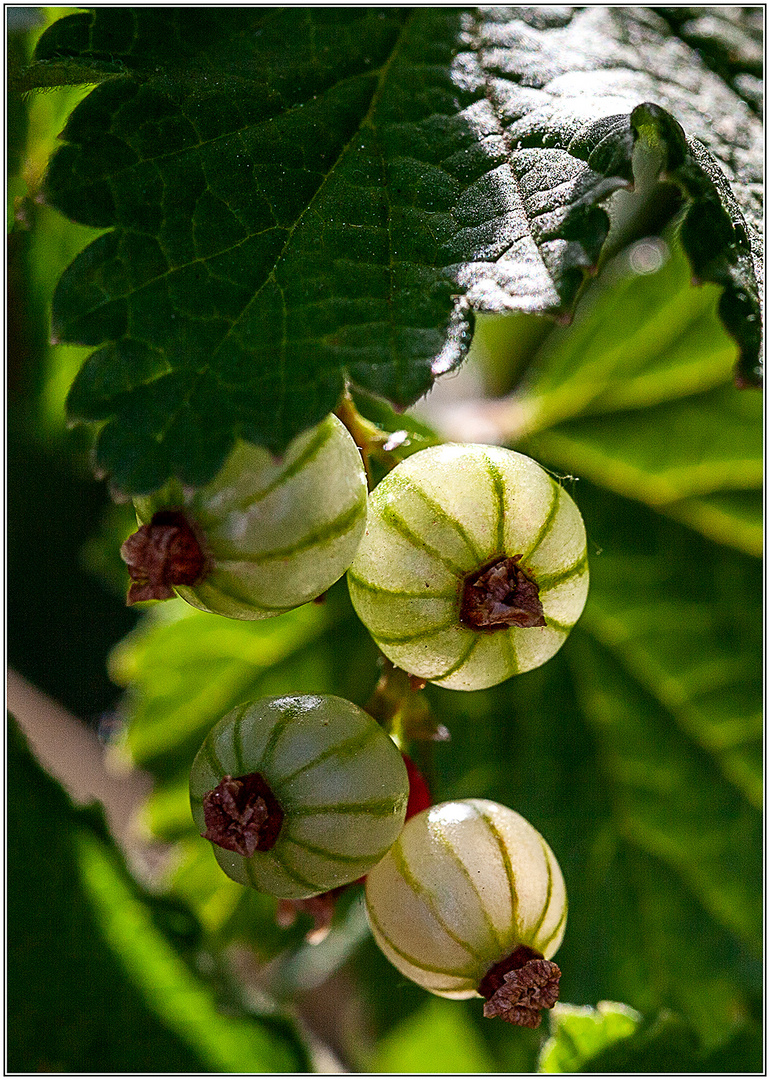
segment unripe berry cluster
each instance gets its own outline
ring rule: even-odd
[[[140,528],[121,549],[132,580],[129,603],[178,595],[197,608],[242,620],[274,616],[317,597],[346,572],[353,607],[388,661],[422,686],[426,680],[458,691],[489,687],[544,663],[560,648],[583,609],[588,587],[585,529],[572,498],[531,458],[499,447],[447,444],[416,453],[391,469],[366,499],[366,474],[355,441],[336,417],[297,439],[279,462],[251,444],[239,443],[215,480],[196,490],[175,484],[135,502]],[[327,694],[273,698],[242,704],[215,724],[194,760],[189,784],[193,817],[225,873],[237,882],[281,898],[281,903],[312,903],[365,876],[367,913],[376,942],[401,972],[432,992],[447,997],[486,996],[485,1014],[536,1027],[542,1010],[556,1002],[560,972],[551,960],[565,932],[566,892],[557,861],[542,836],[515,811],[480,798],[430,806],[425,783],[382,725],[353,703]]]

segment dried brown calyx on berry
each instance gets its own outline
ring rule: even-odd
[[[264,778],[257,772],[236,778],[226,774],[215,788],[203,796],[204,819],[206,826],[205,838],[223,848],[237,853],[245,857],[251,857],[257,851],[268,851],[276,844],[283,820],[283,811]]]
[[[536,1028],[541,1024],[543,1008],[552,1008],[558,999],[561,973],[557,965],[532,948],[522,945],[492,968],[479,985],[478,992],[487,999],[484,1008],[484,1017],[499,1017],[515,1025]]]
[[[164,600],[174,597],[174,585],[194,585],[203,578],[207,570],[207,560],[195,529],[183,512],[178,510],[163,510],[155,513],[149,523],[142,526],[125,541],[121,548],[121,556],[126,563],[132,580],[127,599],[128,605],[151,599]]]
[[[516,627],[524,628],[545,626],[546,622],[537,584],[520,565],[521,553],[513,556],[500,558],[468,576],[464,587],[460,615],[460,622],[471,629],[488,631]]]

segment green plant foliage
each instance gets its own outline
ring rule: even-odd
[[[151,772],[155,785],[140,822],[170,856],[152,896],[132,879],[94,812],[77,811],[10,732],[8,821],[10,1070],[299,1072],[313,1067],[317,1030],[352,1072],[762,1072],[762,401],[751,384],[759,351],[761,30],[753,9],[544,8],[98,8],[54,21],[26,68],[36,31],[13,43],[12,86],[72,88],[17,100],[9,132],[13,175],[10,250],[10,659],[26,677],[117,738],[110,750]],[[558,962],[563,1003],[534,1031],[482,1018],[480,1001],[437,1001],[399,974],[373,944],[358,884],[340,894],[326,940],[310,944],[311,914],[279,926],[276,901],[225,877],[189,815],[188,772],[204,734],[228,710],[249,698],[332,693],[367,707],[384,667],[340,580],[323,599],[264,622],[244,623],[197,611],[177,600],[120,610],[129,577],[117,554],[131,524],[129,504],[113,507],[77,562],[88,529],[96,529],[107,491],[86,483],[83,433],[64,433],[63,396],[86,347],[94,351],[73,381],[69,417],[98,425],[95,463],[124,492],[212,476],[237,435],[278,450],[350,392],[339,412],[368,446],[372,485],[403,457],[448,440],[502,444],[537,458],[571,494],[586,521],[591,583],[586,609],[562,650],[545,665],[487,690],[459,692],[430,685],[395,701],[382,693],[374,709],[427,778],[434,801],[481,797],[515,808],[549,841],[565,877],[570,909]],[[401,411],[465,356],[474,312],[480,315],[469,360],[411,415]],[[52,306],[60,348],[48,347],[52,283],[83,242],[91,242],[61,277]],[[78,97],[44,182],[48,206],[36,202],[49,147]]]
[[[622,1004],[600,1002],[596,1010],[565,1006],[556,1019],[556,1035],[544,1045],[540,1066],[541,1072],[572,1071],[599,1074],[648,1073],[717,1073],[735,1069],[745,1074],[762,1072],[762,1045],[759,1025],[750,1024],[743,1028],[722,1048],[706,1053],[698,1048],[698,1040],[691,1026],[679,1016],[665,1010],[649,1018],[642,1018]]]
[[[194,919],[184,908],[172,909],[141,893],[129,875],[98,814],[75,809],[63,791],[38,767],[13,720],[9,728],[8,789],[9,1068],[16,1072],[238,1071],[291,1072],[304,1068],[304,1053],[296,1041],[270,1028],[254,1017],[221,1013],[208,983],[200,980],[158,923],[162,918],[188,939],[196,937]]]
[[[542,1048],[537,1071],[543,1073],[581,1072],[581,1066],[587,1063],[608,1046],[633,1034],[641,1019],[639,1014],[620,1003],[600,1001],[595,1009],[590,1007],[579,1007],[557,1003],[550,1016],[551,1036]]]
[[[480,403],[478,420],[491,424],[491,438],[525,450],[560,473],[581,476],[626,497],[643,502],[718,541],[753,555],[762,554],[763,404],[760,394],[737,392],[729,377],[736,348],[718,320],[719,290],[713,286],[694,287],[676,229],[661,239],[642,240],[609,264],[595,288],[588,290],[571,326],[557,328],[547,336],[518,387],[506,399]],[[496,329],[484,325],[478,351],[483,354]],[[451,421],[453,435],[465,422],[461,413],[459,421]]]
[[[538,1064],[538,1073],[580,1072],[617,1074],[655,1072],[659,1074],[672,1072],[715,1073],[734,1067],[745,1073],[762,1072],[762,1046],[759,1026],[751,1022],[722,1048],[706,1054],[699,1050],[695,1032],[681,1017],[666,1010],[646,1019],[623,1004],[603,1001],[594,1008],[556,1004],[551,1017],[551,1036],[542,1048]]]
[[[102,9],[61,19],[40,40],[23,88],[72,66],[72,81],[104,80],[75,111],[63,133],[66,144],[52,159],[46,187],[49,202],[78,222],[113,229],[86,248],[61,279],[53,310],[57,338],[98,347],[83,367],[68,398],[71,418],[99,423],[97,463],[125,491],[150,491],[172,475],[199,484],[214,475],[238,435],[277,450],[335,406],[346,379],[401,406],[410,404],[463,358],[470,339],[472,311],[521,310],[561,314],[570,310],[586,274],[595,268],[611,224],[603,203],[634,179],[635,144],[643,148],[651,184],[661,171],[685,205],[682,238],[694,275],[721,286],[720,317],[740,346],[740,378],[755,381],[759,351],[757,231],[735,200],[761,179],[761,130],[751,108],[649,9],[296,9]],[[726,141],[716,120],[740,117],[740,139]],[[683,88],[670,75],[680,64],[693,70],[693,84]],[[727,181],[739,172],[743,182],[733,195]]]
[[[495,1062],[468,1016],[468,1008],[437,999],[430,999],[415,1013],[391,1031],[380,1044],[368,1070],[374,1073],[449,1073],[482,1074],[495,1071]]]

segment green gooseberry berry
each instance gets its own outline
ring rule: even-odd
[[[540,1023],[540,1009],[551,1007],[558,998],[559,968],[550,961],[563,939],[568,903],[563,877],[553,852],[538,831],[517,812],[489,800],[473,798],[436,804],[410,819],[389,851],[366,878],[366,904],[369,921],[377,944],[401,973],[434,994],[449,998],[486,997],[485,1016],[499,1015],[513,1024],[534,1027]]]
[[[447,444],[420,451],[393,468],[371,493],[366,529],[347,576],[353,606],[386,658],[412,675],[456,690],[482,689],[543,664],[561,647],[585,606],[589,579],[584,525],[579,511],[569,494],[540,465],[525,455],[497,446]]]
[[[239,619],[259,619],[279,614],[318,597],[344,574],[356,551],[365,524],[367,484],[360,453],[345,426],[332,414],[319,425],[296,438],[278,461],[265,449],[240,440],[214,480],[196,489],[173,482],[151,494],[133,499],[140,527],[124,544],[121,552],[132,579],[128,603],[179,596],[196,608]]]
[[[263,699],[235,707],[212,728],[194,760],[189,783],[192,814],[202,835],[211,841],[217,861],[226,874],[239,883],[282,898],[302,898],[316,895],[361,878],[383,857],[403,827],[409,792],[407,771],[397,746],[374,719],[353,703],[332,695],[299,695]]]

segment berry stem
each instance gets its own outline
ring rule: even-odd
[[[360,414],[355,405],[351,396],[346,393],[334,413],[345,426],[354,440],[359,450],[365,470],[369,491],[375,486],[370,460],[373,455],[383,456],[382,449],[389,439],[389,434]],[[398,463],[394,461],[390,467]]]

